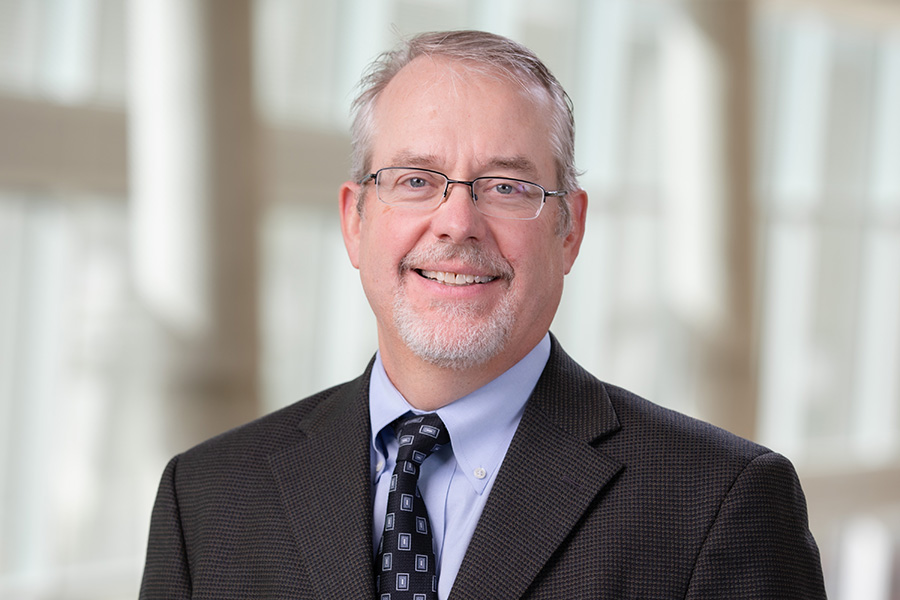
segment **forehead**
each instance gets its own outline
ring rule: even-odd
[[[400,157],[419,156],[433,157],[437,162],[457,164],[461,160],[490,163],[513,157],[525,157],[543,171],[552,164],[550,133],[550,101],[547,93],[541,88],[525,86],[504,73],[483,65],[450,60],[442,57],[420,56],[399,71],[380,95],[375,107],[373,126],[373,157],[376,169]]]

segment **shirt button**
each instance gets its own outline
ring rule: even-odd
[[[474,470],[474,475],[477,479],[481,480],[485,478],[487,475],[486,469],[479,467]]]

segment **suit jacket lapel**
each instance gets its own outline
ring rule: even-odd
[[[550,360],[528,403],[473,536],[450,595],[451,600],[492,598],[497,600],[521,597],[552,554],[563,541],[602,488],[612,479],[622,466],[592,446],[591,442],[618,429],[616,416],[603,385],[566,356],[554,338]]]
[[[372,566],[371,501],[368,396],[369,369],[363,376],[340,389],[335,396],[321,402],[302,422],[303,439],[295,445],[270,457],[270,463],[276,483],[280,490],[287,515],[312,579],[319,589],[319,598],[366,598],[374,596],[374,583]]]

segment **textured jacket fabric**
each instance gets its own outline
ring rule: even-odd
[[[471,541],[451,593],[450,600],[537,599],[825,599],[819,554],[807,525],[806,503],[793,467],[784,457],[712,426],[662,408],[621,389],[598,381],[569,358],[554,339],[550,359],[529,401]],[[206,442],[174,458],[165,469],[152,517],[146,566],[141,589],[142,599],[374,599],[367,394],[371,365],[360,378],[328,390]]]

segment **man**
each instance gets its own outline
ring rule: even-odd
[[[825,598],[818,552],[807,526],[805,501],[791,463],[771,451],[597,381],[568,357],[548,331],[583,236],[587,198],[575,181],[572,114],[560,84],[530,51],[502,37],[477,31],[421,35],[375,63],[355,104],[353,178],[339,190],[341,222],[346,247],[377,320],[378,353],[361,378],[329,390],[195,447],[174,459],[166,469],[154,511],[142,598],[609,598]]]

